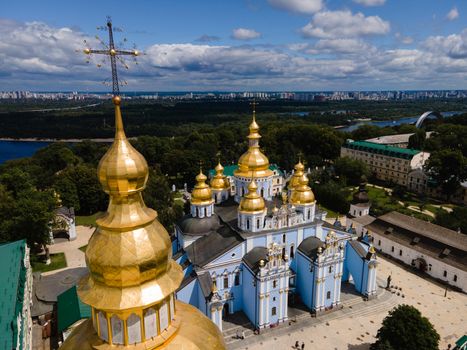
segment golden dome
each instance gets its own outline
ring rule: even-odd
[[[304,170],[305,168],[300,159],[299,161],[295,166],[294,168],[295,170],[293,175],[289,182],[288,187],[289,190],[292,190],[298,186],[299,186],[301,177],[304,175]]]
[[[248,192],[241,200],[239,206],[239,211],[252,214],[264,212],[265,208],[265,202],[263,198],[257,192],[257,186],[253,178],[248,187]]]
[[[148,176],[148,168],[144,157],[133,148],[125,136],[120,108],[120,97],[114,97],[116,130],[114,142],[102,159],[98,167],[99,179],[104,189],[110,196],[109,206],[104,216],[96,221],[97,227],[88,244],[85,255],[90,273],[78,283],[78,295],[83,302],[91,306],[93,314],[113,315],[122,321],[133,315],[138,318],[142,328],[146,327],[142,317],[149,308],[166,307],[175,300],[174,293],[178,289],[183,278],[182,267],[172,259],[171,243],[167,230],[157,221],[157,212],[145,206],[142,196],[142,191],[145,187]],[[171,316],[165,329],[161,329],[157,335],[149,339],[141,339],[131,346],[135,349],[154,349],[164,346],[168,348],[205,349],[225,349],[221,333],[211,321],[191,306],[176,301],[176,311]],[[112,339],[113,328],[109,326],[107,336],[103,336],[98,325],[94,329],[92,320],[88,320],[73,330],[60,349],[99,349],[104,350],[125,347],[115,344]],[[198,334],[205,333],[205,339],[210,339],[204,343],[190,339],[194,332]],[[120,335],[128,343],[128,334]]]
[[[215,190],[221,190],[228,189],[230,186],[229,182],[227,178],[223,173],[224,168],[219,162],[217,166],[215,168],[216,174],[211,180],[210,184],[212,189]]]
[[[258,177],[263,177],[272,176],[273,172],[269,168],[269,161],[267,157],[261,152],[259,145],[259,139],[262,137],[259,133],[259,127],[257,123],[256,124],[255,111],[253,114],[253,119],[249,127],[249,134],[247,137],[249,141],[249,147],[247,151],[239,158],[238,165],[239,167],[234,173],[235,176],[251,177],[251,176]]]
[[[308,185],[308,179],[305,174],[300,177],[299,185],[293,189],[290,198],[289,203],[296,205],[304,205],[313,204],[315,201],[315,197],[311,189]]]
[[[200,168],[200,173],[196,177],[197,182],[192,192],[191,197],[191,203],[197,205],[205,205],[212,204],[214,201],[212,195],[211,189],[208,184],[206,184],[207,177],[203,174]]]

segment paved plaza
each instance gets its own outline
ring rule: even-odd
[[[268,349],[292,349],[296,341],[305,342],[305,349],[342,349],[367,350],[370,344],[374,342],[376,334],[389,310],[400,304],[407,304],[412,305],[419,309],[434,325],[441,337],[440,344],[440,350],[447,349],[448,344],[452,344],[467,331],[467,295],[459,292],[448,290],[445,298],[445,287],[421,277],[386,259],[379,257],[378,279],[378,298],[368,301],[363,301],[361,297],[354,296],[348,292],[343,293],[343,309],[313,318],[308,313],[292,310],[297,314],[295,322],[288,323],[275,329],[264,330],[260,335],[254,335],[250,328],[245,328],[245,340],[235,339],[235,334],[243,329],[239,324],[227,324],[228,331],[223,332],[229,349],[243,349],[247,350]],[[392,284],[402,289],[390,292],[384,289],[386,277],[392,273]]]

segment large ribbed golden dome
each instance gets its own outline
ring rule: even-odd
[[[234,173],[235,176],[249,177],[253,176],[258,177],[263,177],[272,176],[273,172],[269,168],[269,160],[261,151],[259,145],[259,139],[262,137],[259,133],[259,127],[256,121],[255,110],[253,113],[253,119],[249,127],[249,134],[247,137],[249,141],[249,149],[239,158],[238,165],[238,169]]]
[[[304,175],[304,170],[305,168],[300,159],[299,161],[295,166],[294,168],[295,170],[293,175],[289,182],[288,187],[289,190],[293,190],[295,187],[299,186],[301,177]]]
[[[224,168],[219,161],[217,165],[215,168],[216,173],[214,177],[211,180],[210,184],[212,189],[215,190],[221,190],[228,189],[230,186],[229,182],[227,178],[223,173]]]
[[[206,317],[192,307],[175,301],[175,292],[179,287],[183,277],[182,267],[172,259],[171,241],[167,231],[158,221],[156,211],[146,207],[141,192],[145,187],[148,176],[148,168],[144,157],[131,146],[124,133],[120,107],[120,98],[114,96],[116,129],[114,142],[99,164],[98,172],[103,188],[110,196],[109,206],[104,216],[96,221],[97,227],[88,244],[85,255],[90,273],[79,282],[78,295],[83,302],[91,306],[92,319],[86,321],[72,332],[60,349],[66,350],[121,349],[149,350],[162,347],[170,349],[225,349],[223,338],[218,328]],[[165,310],[165,319],[153,316],[155,322],[145,322],[151,310]],[[191,338],[203,333],[203,341],[197,341]],[[130,340],[130,324],[137,327],[133,327]],[[125,332],[121,327],[129,327]],[[115,321],[118,327],[114,328]]]
[[[299,185],[293,189],[289,199],[289,203],[293,205],[306,205],[315,203],[315,198],[314,194],[311,189],[308,185],[308,178],[305,174],[300,177]]]
[[[239,210],[242,212],[251,214],[260,213],[265,210],[265,202],[263,198],[257,192],[257,186],[253,178],[248,187],[248,192],[241,200],[239,206]]]
[[[191,204],[202,205],[212,204],[214,201],[212,195],[211,189],[208,184],[206,184],[207,177],[203,174],[201,168],[199,173],[196,177],[196,184],[191,194]]]

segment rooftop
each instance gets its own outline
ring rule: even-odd
[[[224,169],[223,174],[226,176],[234,176],[234,172],[238,169],[238,165],[236,164],[234,165],[228,165],[224,167]],[[272,163],[269,167],[270,170],[279,172],[280,175],[283,175],[282,171],[281,171],[277,165],[273,164]],[[216,170],[212,169],[210,170],[209,171],[209,177],[213,177],[215,175],[215,171]]]
[[[360,151],[368,152],[376,154],[381,154],[387,156],[400,158],[407,159],[412,159],[416,155],[422,151],[419,150],[402,148],[398,147],[391,146],[365,141],[359,141],[347,140],[343,147]]]
[[[65,330],[76,322],[82,319],[91,317],[91,307],[81,302],[77,294],[76,286],[74,286],[64,292],[57,297],[58,328],[58,331],[61,332]]]
[[[0,271],[0,348],[5,349],[16,349],[19,344],[17,344],[18,335],[18,331],[16,320],[17,316],[22,312],[22,308],[27,271],[22,262],[26,251],[26,240],[22,240],[0,245],[0,254],[1,258]]]

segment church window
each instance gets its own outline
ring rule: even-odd
[[[277,286],[277,280],[273,280],[273,288],[276,288]]]
[[[257,219],[257,229],[261,228],[260,227],[260,219]]]
[[[248,218],[246,221],[246,227],[248,231],[250,228],[250,222]]]
[[[264,190],[262,187],[261,192],[261,197],[264,197]]]
[[[124,344],[123,335],[124,330],[123,329],[123,320],[120,319],[117,315],[113,315],[111,318],[112,344]]]
[[[290,250],[290,258],[293,259],[294,257],[294,247],[295,246],[291,245]]]
[[[285,243],[286,241],[286,236],[284,233],[282,236],[282,242]]]
[[[224,275],[223,282],[223,288],[227,288],[229,287],[228,282],[228,275]]]
[[[394,246],[391,247],[391,252],[394,252]]]
[[[312,218],[311,217],[311,212],[312,211],[308,210],[308,219]]]
[[[276,307],[273,307],[271,312],[273,317],[274,316],[276,315]]]
[[[128,342],[129,344],[133,344],[141,342],[141,328],[140,319],[136,314],[132,313],[127,320],[127,324]]]
[[[332,273],[333,267],[331,266],[333,265],[329,266],[329,273]]]
[[[240,273],[238,270],[235,274],[234,279],[234,285],[236,286],[240,285]]]
[[[282,257],[284,260],[286,252],[285,251],[285,247],[283,247],[282,250]]]
[[[207,216],[207,208],[204,208],[204,216]]]
[[[276,297],[273,297],[273,301],[276,301]]]
[[[453,280],[455,282],[457,282],[457,275],[454,275]]]
[[[381,246],[381,240],[378,240],[378,246]]]
[[[327,291],[327,299],[330,299],[331,297],[331,292],[329,291]]]
[[[447,277],[447,272],[445,269],[443,275],[445,277]]]
[[[400,256],[402,256],[402,250],[400,250],[399,253]]]

